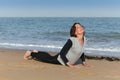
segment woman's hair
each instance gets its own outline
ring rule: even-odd
[[[74,23],[72,27],[71,26],[70,35],[72,37],[76,37],[75,30],[76,32],[76,26],[74,25],[78,24],[82,27],[84,28],[84,26],[79,23]],[[85,35],[85,32],[82,34]]]

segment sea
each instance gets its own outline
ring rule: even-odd
[[[78,22],[82,24],[85,28],[85,34],[87,41],[85,47],[85,54],[88,55],[107,56],[120,58],[120,18],[118,17],[0,17],[0,48],[5,49],[14,49],[33,50],[40,50],[45,51],[60,52],[60,51],[70,36],[70,29],[72,25],[76,22]]]

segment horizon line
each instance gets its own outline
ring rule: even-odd
[[[82,17],[86,18],[84,17],[90,18],[88,17],[93,18],[100,18],[104,17],[109,18],[120,18],[120,16],[0,16],[0,18],[3,17],[7,17],[5,18],[10,17],[24,17],[22,18],[27,17],[58,17],[58,18],[60,17],[63,18],[61,17],[65,18],[63,17],[69,18],[73,18],[74,17],[75,18]]]

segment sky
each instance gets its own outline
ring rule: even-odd
[[[120,0],[0,0],[0,17],[120,17]]]

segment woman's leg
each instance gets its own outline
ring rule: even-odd
[[[29,60],[31,58],[31,54],[32,52],[37,53],[39,51],[35,50],[32,50],[34,51],[27,50],[29,51],[26,51],[24,56],[22,57],[26,60]]]
[[[22,57],[26,60],[33,59],[40,61],[51,63],[58,64],[60,64],[57,59],[58,55],[52,56],[48,53],[46,52],[34,50],[33,51],[27,50],[29,51],[26,51],[25,55]]]
[[[45,62],[49,63],[60,64],[57,59],[57,56],[59,55],[53,56],[52,57],[49,53],[41,51],[38,51],[38,53],[32,52],[31,54],[32,58],[36,60]]]
[[[38,51],[36,50],[32,50],[34,51],[27,50],[29,51],[26,51],[25,55],[23,57],[25,60],[29,60],[31,57],[31,53],[38,53]]]

